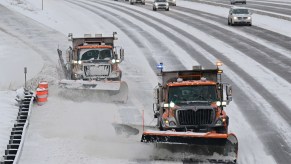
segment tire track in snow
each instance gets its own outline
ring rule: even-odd
[[[289,12],[290,10],[290,6],[287,5],[289,4],[285,4],[271,3],[272,4],[260,1],[247,1],[247,4],[245,5],[243,5],[243,7],[256,6],[257,6],[267,11],[275,10],[272,12],[284,10],[285,12]],[[214,2],[226,4],[231,5],[229,1],[215,0],[216,1],[212,1]]]
[[[290,21],[290,18],[291,14],[287,7],[286,9],[283,9],[283,11],[273,7],[267,6],[262,5],[250,4],[247,2],[246,6],[245,4],[244,6],[253,10],[255,10],[255,12],[259,14],[266,15],[273,17],[286,19],[286,20]],[[193,2],[206,4],[209,5],[225,7],[229,7],[229,8],[234,5],[229,4],[231,3],[221,2],[215,2],[207,0],[193,0]]]
[[[264,45],[259,44],[243,36],[238,36],[238,35],[223,28],[221,28],[207,22],[205,22],[195,18],[175,12],[167,12],[163,13],[160,13],[180,21],[193,27],[197,29],[202,29],[207,31],[213,36],[218,39],[223,41],[229,45],[242,52],[262,65],[266,66],[275,73],[280,76],[284,79],[291,83],[291,59],[277,52],[272,50],[271,48]],[[285,43],[287,48],[288,42],[278,42],[278,44]],[[244,28],[247,30],[252,30],[249,28]],[[191,13],[196,15],[198,13]],[[291,37],[289,41],[291,44]],[[290,51],[290,44],[288,48]],[[191,22],[188,20],[194,20]]]
[[[164,21],[149,15],[147,16],[152,18],[151,19],[161,23],[162,24],[178,32],[186,38],[193,41],[199,45],[211,54],[217,58],[222,60],[227,65],[237,74],[239,75],[255,89],[260,95],[270,102],[270,104],[275,108],[273,109],[278,109],[278,111],[282,118],[284,118],[291,126],[291,122],[288,122],[288,120],[291,120],[291,112],[279,99],[274,96],[265,88],[252,77],[249,75],[243,69],[236,67],[238,66],[225,56],[219,54],[221,53],[192,35],[190,35],[185,31],[178,28]],[[148,21],[138,16],[136,16],[138,20],[142,20],[148,24],[150,24],[164,33],[172,39],[177,39],[177,37],[171,37],[172,34],[167,31]],[[206,64],[204,63],[209,63],[209,61],[202,55],[198,56],[193,56],[194,59],[200,63]],[[178,40],[177,40],[181,47],[183,47],[187,48],[192,45],[189,45],[182,40],[178,38]],[[144,14],[144,13],[137,10],[126,7],[124,8],[126,8],[140,14]],[[129,15],[133,15],[127,11],[124,10],[119,8],[118,10],[122,10],[123,11]],[[115,6],[111,6],[109,7],[113,7]],[[190,55],[193,53],[189,53]]]
[[[257,110],[254,111],[248,110],[248,113],[246,113],[247,119],[249,121],[253,124],[257,132],[258,130],[258,134],[262,139],[263,137],[263,142],[267,148],[268,146],[271,151],[271,152],[278,162],[279,161],[288,161],[289,159],[288,155],[285,154],[291,151],[289,149],[288,147],[283,147],[280,145],[287,145],[285,141],[280,135],[277,130],[278,129],[272,128],[272,129],[271,133],[270,131],[270,127],[274,127],[269,121],[261,111],[257,111]],[[239,95],[237,97],[238,99],[241,103],[240,107],[241,111],[244,111],[244,109],[259,109],[260,107],[255,104],[256,103],[250,104],[245,102],[252,102],[252,100],[248,98],[242,90],[237,87],[239,86],[234,85],[237,89]],[[115,8],[116,10],[121,11],[121,9],[113,6],[110,6],[111,8]],[[142,20],[142,18],[138,18],[136,19]],[[122,11],[126,13],[127,11],[123,10]],[[228,81],[233,81],[231,80],[227,78]],[[146,19],[142,21],[146,22]],[[276,149],[270,149],[273,148],[276,147]],[[161,23],[164,24],[164,22]],[[268,132],[268,134],[265,133]],[[103,2],[98,2],[101,3]],[[110,11],[105,11],[108,12]],[[277,143],[279,142],[280,144]]]
[[[244,27],[236,27],[236,30],[240,30],[248,34],[250,34],[259,38],[263,39],[267,41],[272,41],[272,44],[282,47],[287,50],[291,51],[291,45],[290,47],[291,42],[291,38],[289,37],[263,28],[255,26],[252,26],[252,28]],[[226,25],[227,21],[227,18],[216,15],[209,13],[195,10],[178,6],[176,6],[175,9],[195,15],[199,16],[199,17],[211,20],[216,22],[222,25]]]

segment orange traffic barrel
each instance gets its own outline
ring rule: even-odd
[[[45,98],[37,98],[37,103],[38,105],[42,105],[46,103],[47,101],[47,97],[43,97]]]
[[[41,81],[40,83],[39,81],[38,88],[44,88],[48,89],[48,82],[46,81]]]
[[[48,90],[44,88],[37,88],[36,93],[36,97],[39,98],[43,98],[48,97]]]

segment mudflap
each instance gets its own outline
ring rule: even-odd
[[[152,133],[143,133],[141,140],[141,142],[150,143],[154,143],[158,152],[165,150],[169,153],[167,156],[156,153],[154,159],[161,160],[178,160],[192,162],[198,162],[221,163],[236,163],[237,159],[238,145],[238,141],[235,135],[231,133],[232,134],[225,134],[224,136],[219,134],[215,137],[216,134],[212,135],[206,135],[208,134],[200,135],[189,135],[189,133],[186,135],[181,134],[177,135],[171,132],[168,136],[166,135],[161,135],[161,133],[156,134],[151,132]]]
[[[120,84],[120,89],[117,91],[109,91],[109,96],[110,94],[111,99],[113,102],[126,103],[128,99],[128,86],[126,82],[125,81],[121,81]]]

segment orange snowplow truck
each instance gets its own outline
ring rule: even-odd
[[[198,145],[205,145],[209,147],[213,146],[222,148],[216,153],[227,155],[230,151],[235,153],[235,161],[238,147],[238,142],[236,137],[233,133],[228,133],[229,118],[223,109],[227,106],[232,99],[232,89],[231,85],[221,82],[221,75],[223,71],[218,68],[218,65],[216,69],[203,69],[200,67],[193,67],[193,70],[174,71],[164,72],[162,62],[157,66],[162,70],[159,74],[162,79],[162,83],[155,88],[155,94],[154,96],[155,102],[153,106],[154,113],[154,117],[157,118],[157,126],[158,130],[148,130],[143,132],[141,141],[144,142],[189,144]]]

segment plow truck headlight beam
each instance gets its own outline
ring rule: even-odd
[[[80,60],[79,59],[78,64],[82,64],[82,61]]]
[[[113,64],[117,62],[115,61],[117,60],[113,59],[111,61]]]
[[[74,64],[77,64],[79,62],[75,60],[72,60],[73,65]]]
[[[175,105],[175,103],[171,101],[170,104],[170,106],[172,109]]]
[[[217,106],[221,106],[221,102],[219,101],[217,101],[216,104]]]

